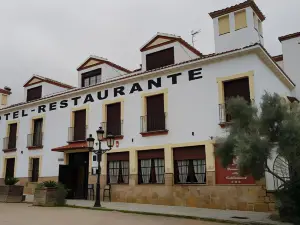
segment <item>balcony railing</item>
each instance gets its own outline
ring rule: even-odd
[[[227,103],[222,103],[224,104],[219,104],[219,123],[222,124],[230,123],[232,119],[230,114],[229,114],[227,109],[226,108]],[[254,104],[254,99],[250,101],[250,104]]]
[[[101,125],[104,131],[105,131],[104,135],[105,139],[108,133],[109,135],[109,133],[115,136],[122,136],[123,134],[123,120],[119,120],[117,121],[112,122],[114,123],[108,122],[110,123],[106,122],[102,122]]]
[[[43,146],[43,133],[41,132],[35,132],[37,133],[29,134],[27,136],[27,147],[39,147]]]
[[[69,127],[68,130],[68,142],[81,141],[86,141],[87,135],[87,127],[84,128],[84,129],[76,127]]]
[[[231,121],[231,117],[227,112],[226,107],[226,103],[222,104],[219,104],[219,120],[220,124],[222,124],[227,123]]]
[[[16,149],[16,145],[17,137],[13,139],[9,137],[5,137],[3,140],[3,150],[5,150]]]
[[[166,118],[167,120],[167,113],[161,113],[163,114],[151,115],[141,116],[141,133],[144,133],[158,131],[166,131],[167,129]]]

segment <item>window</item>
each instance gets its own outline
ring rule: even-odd
[[[2,93],[1,104],[2,105],[7,105],[7,95],[3,94]]]
[[[249,82],[249,78],[247,77],[243,78],[234,80],[226,81],[223,83],[224,87],[224,94],[225,102],[230,98],[239,96],[244,98],[246,101],[250,102],[250,95]]]
[[[106,133],[108,134],[110,133],[116,136],[122,134],[121,129],[121,123],[122,125],[121,116],[121,103],[119,102],[117,103],[106,105],[107,108],[106,115],[107,120],[106,125]]]
[[[253,13],[254,23],[254,27],[260,36],[262,37],[262,23],[256,15],[257,14]]]
[[[32,158],[28,159],[30,160],[29,170],[29,174],[31,179],[29,180],[32,182],[38,182],[39,174],[39,169],[40,159],[38,158]]]
[[[247,27],[246,11],[247,10],[242,10],[234,13],[235,19],[235,30],[237,30]]]
[[[170,48],[159,51],[152,53],[146,55],[146,69],[149,70],[150,70],[174,64],[174,47]]]
[[[42,118],[40,119],[35,119],[34,122],[33,132],[32,139],[32,146],[42,146],[42,141],[43,135],[42,131],[43,125],[43,120]]]
[[[146,97],[146,115],[143,119],[142,124],[147,124],[143,128],[142,132],[150,132],[155,131],[166,130],[164,106],[164,94],[157,94],[159,95],[155,95]]]
[[[5,179],[9,178],[13,178],[14,177],[15,167],[15,158],[7,158],[6,161]]]
[[[40,86],[38,87],[32,88],[27,90],[27,101],[31,101],[33,100],[40,99],[42,96],[42,86]]]
[[[15,124],[10,124],[9,127],[9,131],[8,144],[7,148],[8,147],[7,149],[14,149],[16,148],[17,132],[17,123],[13,123]]]
[[[86,87],[97,84],[101,82],[101,69],[102,68],[98,69],[88,72],[84,73],[80,76],[82,76],[82,87]]]
[[[224,15],[226,16],[223,16],[219,18],[218,19],[219,31],[219,35],[224,35],[222,34],[230,33],[230,28],[229,15]]]
[[[258,32],[258,19],[255,13],[253,13],[254,27]]]
[[[86,140],[86,111],[85,109],[83,110],[74,111],[74,127],[71,127],[69,131],[69,141],[81,141]]]
[[[110,184],[128,184],[129,182],[129,152],[120,152],[118,153],[108,153],[107,155],[107,159],[108,165],[107,163],[108,169],[108,173],[107,182]]]
[[[251,102],[250,97],[249,80],[247,76],[246,78],[238,79],[224,82],[223,84],[224,86],[224,95],[225,103],[223,107],[223,111],[224,110],[222,113],[225,118],[224,117],[225,122],[227,122],[231,121],[231,116],[227,113],[226,108],[226,103],[230,98],[235,97],[243,97],[246,101],[250,103]]]
[[[160,150],[156,150],[138,151],[138,183],[141,184],[162,184],[165,182],[164,179],[165,172],[164,159],[164,150],[162,149]]]
[[[190,147],[173,148],[174,166],[174,182],[177,184],[183,184],[194,183],[205,184],[206,182],[206,169],[205,150],[205,146],[194,146]]]

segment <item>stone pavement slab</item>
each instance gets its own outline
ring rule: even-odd
[[[173,215],[178,216],[199,218],[206,219],[212,219],[222,221],[229,221],[248,224],[250,223],[255,224],[262,224],[283,225],[287,225],[290,223],[285,223],[269,220],[270,213],[258,212],[245,211],[227,210],[211,209],[201,208],[196,208],[180,206],[167,206],[161,205],[139,204],[132,203],[110,202],[102,202],[102,207],[113,210],[128,211],[132,212],[147,213],[158,214]],[[94,201],[84,200],[67,200],[67,205],[71,206],[88,207],[92,208],[94,204]],[[237,216],[239,218],[233,218]]]
[[[0,225],[104,225],[146,225],[220,225],[223,223],[215,222],[195,220],[148,215],[143,215],[124,213],[113,211],[103,211],[62,207],[35,207],[30,204],[18,203],[0,203]]]

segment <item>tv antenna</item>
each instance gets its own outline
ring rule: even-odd
[[[191,32],[192,38],[192,44],[194,47],[194,44],[196,40],[195,41],[195,36],[199,34],[201,31],[201,29],[200,29],[196,31],[192,30]]]

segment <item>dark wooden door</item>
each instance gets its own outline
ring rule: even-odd
[[[9,132],[9,136],[8,149],[12,149],[16,148],[17,131],[17,123],[13,124],[10,124]]]
[[[74,122],[74,141],[81,140],[85,140],[86,138],[86,110],[75,111]]]
[[[68,191],[66,198],[71,199],[73,198],[73,190],[72,179],[74,175],[72,172],[72,169],[70,165],[59,165],[59,175],[58,179],[59,183],[63,184]]]
[[[40,86],[38,87],[32,88],[27,90],[27,101],[31,101],[33,100],[40,99],[42,96],[42,86]]]
[[[156,95],[148,97],[147,98],[147,131],[154,131],[161,130],[165,130],[165,122],[164,103],[164,95],[162,94],[158,94],[160,95]]]
[[[6,161],[6,168],[5,179],[14,177],[15,162],[15,158],[7,158]]]
[[[146,69],[149,70],[155,69],[158,68],[165,66],[174,64],[174,47],[170,48],[159,51],[152,53],[146,55]]]
[[[224,82],[224,92],[225,100],[227,100],[232,97],[236,97],[238,96],[243,97],[246,101],[250,102],[250,97],[249,82],[248,78],[241,78],[243,79],[231,80],[233,81]]]
[[[121,135],[121,103],[117,103],[113,104],[107,105],[107,134],[112,133],[110,134],[117,135]]]
[[[33,146],[42,146],[42,131],[43,119],[36,119],[38,120],[34,120],[34,125],[33,142]]]
[[[32,177],[32,182],[38,182],[39,172],[39,158],[33,158],[32,161],[32,174],[31,179]]]
[[[86,199],[87,197],[88,189],[88,177],[89,171],[88,173],[89,159],[89,153],[87,152],[83,152],[81,153],[73,153],[69,154],[69,164],[71,173],[70,178],[70,184],[72,192],[72,198],[77,199]]]

